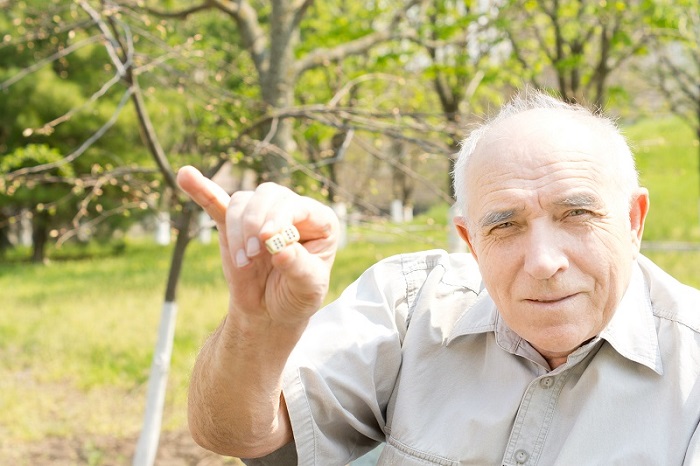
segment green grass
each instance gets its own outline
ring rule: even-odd
[[[46,267],[18,260],[27,250],[13,251],[0,266],[0,421],[0,454],[14,442],[39,440],[51,436],[89,439],[94,436],[134,436],[140,431],[147,380],[159,321],[171,250],[142,242],[73,247],[51,252],[52,260]],[[675,120],[644,122],[626,131],[636,148],[642,180],[652,193],[652,208],[645,236],[646,240],[700,241],[697,213],[697,161],[691,133]],[[164,429],[182,429],[186,426],[185,409],[188,378],[198,348],[223,317],[228,299],[220,268],[218,246],[193,243],[188,249],[178,295],[179,310],[164,418]],[[350,245],[338,254],[332,277],[330,300],[372,263],[395,253],[447,246],[446,206],[438,206],[409,224],[400,227],[386,223],[366,224],[349,229]],[[692,285],[700,288],[700,252],[646,251],[648,255],[671,274]]]
[[[417,218],[413,223],[399,226],[384,222],[380,222],[349,228],[348,234],[349,245],[346,249],[339,251],[334,264],[329,300],[337,297],[346,286],[357,278],[370,265],[384,258],[400,253],[439,248],[447,249],[447,226],[443,223],[435,222],[435,212],[431,212]],[[447,210],[445,205],[442,210]]]
[[[645,255],[652,260],[663,269],[672,276],[689,285],[700,289],[700,250],[695,251],[643,251]]]
[[[645,239],[656,241],[700,241],[700,206],[699,202],[700,184],[698,177],[698,146],[689,127],[676,118],[646,120],[625,129],[625,133],[635,153],[641,183],[650,190],[651,205],[645,232]]]

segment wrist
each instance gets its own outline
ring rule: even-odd
[[[223,327],[227,339],[226,346],[237,347],[242,351],[253,347],[256,354],[268,361],[283,358],[285,362],[287,357],[302,335],[308,324],[309,318],[297,319],[288,319],[281,322],[270,317],[268,313],[264,312],[250,313],[237,310],[232,304],[226,317]]]

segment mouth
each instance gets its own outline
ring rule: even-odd
[[[567,295],[550,297],[550,296],[545,297],[541,297],[527,298],[524,301],[535,304],[557,304],[562,303],[578,295],[578,293],[575,293]]]

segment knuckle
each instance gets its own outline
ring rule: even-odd
[[[240,218],[240,223],[242,227],[245,231],[251,231],[260,227],[261,217],[260,213],[252,209],[248,209],[243,211]]]
[[[293,195],[295,193],[288,188],[273,182],[264,182],[257,186],[256,193],[269,196],[286,197]]]
[[[259,193],[266,193],[273,192],[276,190],[281,188],[282,187],[273,182],[263,182],[256,187],[256,192]]]
[[[252,191],[235,191],[231,196],[230,201],[230,205],[235,206],[243,206],[248,202],[252,195]]]

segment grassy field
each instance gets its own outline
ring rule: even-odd
[[[43,267],[16,260],[24,251],[16,251],[0,267],[0,458],[13,458],[22,445],[41,444],[49,439],[71,439],[82,451],[73,464],[129,464],[127,452],[115,458],[98,439],[123,438],[132,441],[140,429],[146,388],[171,250],[142,242],[129,242],[119,248],[101,247],[86,252],[76,248],[52,252],[52,261]],[[689,131],[671,119],[636,125],[626,132],[637,151],[642,182],[652,191],[652,209],[645,237],[653,241],[700,242],[697,197],[698,186],[696,150]],[[227,298],[220,271],[217,245],[194,243],[189,247],[179,291],[179,311],[163,426],[166,431],[181,432],[186,426],[185,406],[188,377],[197,349],[223,316]],[[334,271],[331,297],[336,295],[374,261],[398,252],[446,246],[445,208],[439,207],[404,227],[385,224],[366,225],[350,230],[351,245],[339,253]],[[700,288],[700,251],[647,251],[649,256],[676,277]]]
[[[698,177],[698,147],[690,128],[674,118],[647,120],[626,128],[625,133],[635,153],[641,183],[649,189],[651,198],[651,206],[645,232],[645,239],[653,241],[700,241],[700,206],[699,202],[700,184]]]

